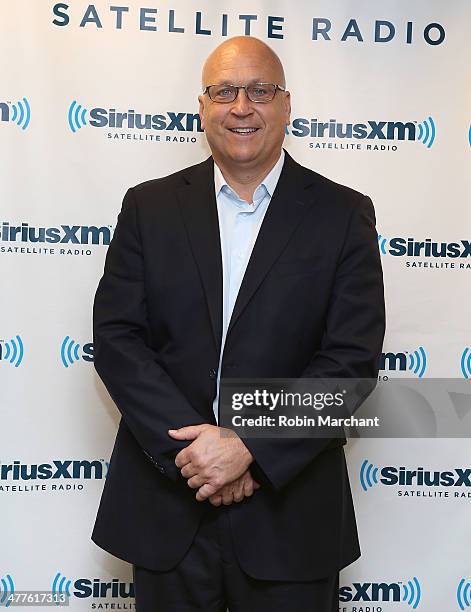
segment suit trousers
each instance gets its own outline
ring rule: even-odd
[[[203,518],[193,541],[182,560],[172,570],[160,572],[133,565],[136,612],[227,612],[303,612],[338,612],[338,573],[320,580],[310,581],[275,581],[255,579],[244,572],[239,565],[234,548],[230,520],[231,506],[211,507]]]

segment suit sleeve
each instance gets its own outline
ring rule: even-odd
[[[148,342],[150,335],[148,325],[144,279],[144,264],[137,220],[138,212],[133,190],[129,189],[125,196],[113,238],[106,257],[105,268],[96,293],[93,312],[94,360],[96,369],[127,425],[148,459],[164,474],[174,481],[183,479],[174,463],[174,456],[189,443],[173,440],[167,433],[167,429],[203,423],[203,418],[190,404],[170,377],[158,363],[155,351],[150,348]]]
[[[301,376],[308,378],[350,378],[377,379],[379,359],[382,348],[385,324],[384,292],[373,205],[369,197],[363,196],[353,209],[338,263],[327,314],[325,330],[320,348],[313,356]],[[255,479],[278,490],[283,488],[332,443],[332,438],[249,438],[242,440],[255,458],[250,470]]]

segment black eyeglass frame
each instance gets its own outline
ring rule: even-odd
[[[219,84],[209,85],[204,88],[202,95],[207,94],[211,101],[220,104],[226,104],[234,102],[237,99],[240,89],[244,89],[248,100],[254,103],[263,103],[261,104],[269,103],[273,100],[278,90],[285,92],[286,88],[274,83],[254,83],[248,85],[240,86],[229,84]],[[270,100],[252,100],[249,95],[248,90],[249,87],[263,86],[270,85],[275,88],[273,96]],[[214,100],[209,93],[209,89],[214,86],[225,87],[237,89],[236,96],[232,99],[225,101]]]

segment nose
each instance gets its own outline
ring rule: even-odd
[[[251,103],[247,96],[246,91],[242,88],[238,90],[238,94],[232,105],[231,112],[238,115],[246,116],[252,112],[252,108]]]

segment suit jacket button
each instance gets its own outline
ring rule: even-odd
[[[217,370],[213,368],[212,367],[209,371],[209,376],[212,380],[213,379],[217,378]]]

